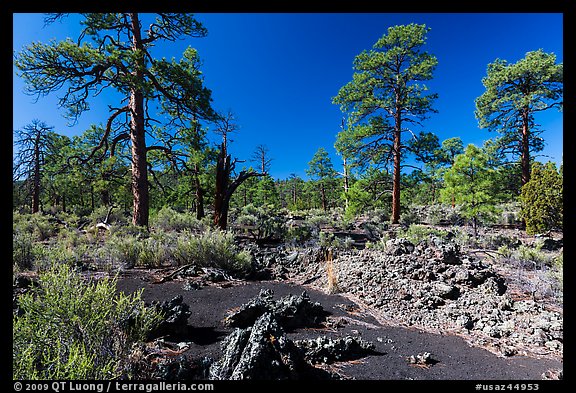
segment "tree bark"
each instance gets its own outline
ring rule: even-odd
[[[144,96],[141,88],[138,84],[144,80],[143,70],[145,66],[144,51],[140,29],[140,24],[137,13],[131,13],[130,18],[133,35],[132,40],[132,51],[138,54],[137,64],[133,73],[136,82],[131,88],[129,105],[130,109],[130,131],[132,163],[132,181],[133,205],[133,225],[140,226],[148,227],[149,203],[147,167],[147,153],[145,137],[144,106]]]
[[[327,210],[327,207],[325,191],[324,183],[321,183],[321,193],[322,205],[323,209],[326,213]]]
[[[349,206],[349,194],[348,196],[349,188],[349,173],[348,169],[347,160],[345,156],[343,156],[343,162],[344,192],[345,205],[345,209],[348,210]]]
[[[398,224],[400,216],[400,173],[401,151],[400,152],[401,144],[401,119],[400,108],[396,108],[395,119],[394,139],[393,146],[393,179],[392,202],[392,211],[391,224]]]
[[[34,167],[32,191],[32,213],[37,213],[40,209],[40,138],[41,136],[39,131],[36,136],[34,150]]]
[[[529,123],[528,108],[524,108],[522,115],[522,140],[521,167],[522,172],[521,177],[521,182],[522,186],[526,184],[530,179],[530,163],[529,140]]]

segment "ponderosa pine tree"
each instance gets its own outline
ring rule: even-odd
[[[316,152],[310,162],[308,163],[309,167],[305,172],[316,181],[319,187],[323,211],[328,211],[327,192],[327,186],[329,181],[335,178],[337,173],[333,168],[333,165],[327,152],[322,146]]]
[[[497,59],[492,63],[488,65],[487,74],[481,81],[487,90],[476,100],[476,117],[481,128],[502,133],[502,148],[514,156],[520,157],[521,175],[521,185],[526,184],[530,178],[530,153],[543,150],[543,140],[539,136],[542,131],[536,128],[534,114],[555,107],[562,108],[563,86],[563,63],[557,63],[555,53],[546,53],[541,49],[536,51],[528,52],[524,58],[513,64],[509,64],[506,60]]]
[[[354,155],[363,156],[379,164],[383,162],[393,161],[392,198],[392,223],[398,223],[400,216],[400,186],[402,154],[403,146],[402,133],[408,131],[406,123],[418,124],[425,119],[428,113],[433,112],[432,103],[437,94],[425,94],[427,87],[421,82],[432,79],[432,74],[438,62],[436,57],[422,50],[426,40],[426,35],[429,30],[425,25],[410,24],[389,28],[387,33],[380,38],[370,51],[365,51],[355,57],[353,79],[340,89],[333,102],[340,105],[343,112],[349,112],[350,123],[354,126],[347,128],[348,138],[360,141]]]
[[[67,109],[67,116],[74,121],[89,107],[89,98],[99,94],[106,89],[113,89],[123,95],[118,106],[109,105],[110,112],[102,139],[93,149],[89,159],[99,153],[101,158],[121,140],[129,140],[131,144],[131,167],[133,202],[133,224],[148,227],[149,205],[148,172],[147,152],[154,147],[147,143],[147,137],[156,139],[151,126],[151,120],[158,120],[159,113],[154,114],[149,111],[151,101],[161,102],[163,112],[173,116],[207,118],[212,116],[210,104],[210,91],[202,86],[202,81],[196,69],[197,52],[190,48],[185,51],[183,59],[179,62],[153,58],[149,49],[165,41],[174,41],[186,37],[204,37],[207,31],[191,14],[171,13],[157,14],[146,30],[142,26],[141,15],[133,13],[83,13],[83,29],[76,42],[71,39],[47,44],[34,42],[16,55],[14,63],[27,85],[27,93],[39,97],[64,88],[65,93],[60,100],[59,105]],[[46,22],[51,23],[61,19],[66,14],[56,14],[47,17]]]

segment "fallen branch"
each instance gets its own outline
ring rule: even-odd
[[[194,265],[193,263],[192,263],[181,266],[172,272],[163,277],[159,280],[152,283],[157,284],[163,283],[169,280],[171,280],[178,274]]]
[[[468,250],[467,253],[484,253],[490,257],[496,259],[494,258],[497,258],[492,255],[489,254],[493,253],[496,254],[502,257],[506,257],[505,255],[499,252],[492,250],[480,249],[476,249],[478,250]]]

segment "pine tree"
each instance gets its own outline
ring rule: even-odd
[[[393,171],[392,182],[392,223],[398,223],[400,216],[400,190],[401,166],[405,146],[402,141],[402,134],[408,131],[406,124],[420,124],[432,110],[432,104],[437,94],[424,94],[429,88],[422,82],[432,79],[432,74],[438,62],[436,57],[422,50],[426,40],[426,33],[430,30],[424,25],[412,24],[390,27],[387,33],[380,38],[370,51],[365,51],[355,57],[353,79],[340,89],[333,102],[340,105],[342,111],[349,112],[350,126],[338,136],[349,141],[340,144],[354,150],[344,153],[348,156],[354,155],[377,164],[392,162]]]

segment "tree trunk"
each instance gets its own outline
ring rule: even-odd
[[[226,203],[225,199],[227,192],[230,169],[230,156],[225,155],[226,151],[225,142],[222,142],[221,149],[217,159],[216,174],[215,190],[214,215],[214,225],[223,230],[227,230],[227,225],[228,203]]]
[[[132,160],[132,182],[133,204],[133,225],[140,226],[148,227],[149,203],[147,167],[147,157],[145,135],[144,114],[144,95],[138,83],[144,80],[143,70],[145,66],[144,49],[142,42],[140,30],[140,24],[137,13],[131,13],[130,16],[133,35],[132,42],[132,50],[139,53],[135,69],[132,73],[136,82],[131,90],[129,108],[130,106],[130,137],[132,146],[131,150]]]
[[[37,213],[40,209],[40,133],[38,132],[36,136],[35,144],[34,149],[34,171],[33,175],[32,196],[32,213]]]
[[[66,196],[64,193],[62,196],[62,210],[65,214],[67,211],[66,200]]]
[[[530,179],[530,164],[529,141],[529,125],[528,110],[529,109],[525,108],[522,113],[522,139],[521,168],[522,172],[521,177],[521,182],[522,186],[526,184]]]
[[[325,190],[324,183],[321,183],[321,192],[322,206],[324,211],[326,212],[327,210],[327,205],[326,201]]]
[[[349,188],[349,173],[348,168],[347,161],[345,156],[343,156],[343,160],[344,188],[345,208],[347,211],[349,207],[349,194],[348,196]]]
[[[393,145],[393,180],[392,203],[392,211],[391,224],[398,224],[400,216],[400,171],[401,153],[400,149],[401,135],[401,120],[400,109],[397,108],[395,116],[394,142]]]

